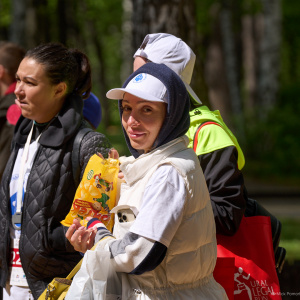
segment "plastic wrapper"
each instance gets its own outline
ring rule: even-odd
[[[79,219],[81,226],[86,226],[88,222],[86,218],[89,217],[99,219],[111,232],[114,222],[113,217],[114,215],[110,213],[111,209],[116,205],[117,189],[118,183],[119,161],[111,158],[105,159],[102,158],[97,155],[93,155],[90,159],[85,169],[83,177],[77,189],[70,211],[66,217],[61,223],[68,227],[72,225],[74,219]]]

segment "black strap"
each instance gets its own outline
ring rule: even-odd
[[[84,137],[88,132],[93,131],[91,128],[86,127],[81,129],[80,129],[75,138],[73,143],[72,160],[72,165],[74,182],[76,187],[79,185],[80,181],[80,175],[81,171],[80,164],[80,149],[81,143]]]

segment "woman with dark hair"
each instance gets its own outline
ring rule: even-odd
[[[82,97],[88,98],[91,88],[91,70],[88,57],[77,49],[69,49],[62,45],[52,43],[41,45],[28,51],[20,64],[16,74],[16,104],[20,107],[22,114],[17,124],[13,140],[11,154],[4,172],[0,188],[0,230],[1,234],[0,247],[0,284],[3,289],[3,299],[37,299],[54,276],[63,277],[67,275],[81,258],[80,254],[73,248],[65,237],[66,230],[60,223],[65,217],[69,211],[77,188],[75,181],[74,166],[72,155],[74,141],[80,129],[88,127],[82,116],[83,101]],[[91,130],[83,136],[79,150],[79,167],[82,176],[86,164],[92,155],[99,152],[106,158],[111,146],[104,135]]]
[[[122,299],[170,299],[174,300],[185,299],[201,299],[214,300],[227,299],[225,291],[214,279],[212,274],[216,263],[217,248],[215,226],[212,208],[205,180],[197,157],[193,150],[187,148],[188,138],[184,135],[189,127],[189,97],[184,84],[177,74],[163,64],[147,63],[130,76],[121,88],[110,90],[107,94],[108,99],[119,99],[119,110],[125,139],[132,156],[120,158],[120,168],[123,173],[125,181],[122,185],[118,205],[112,209],[116,216],[112,235],[98,219],[91,219],[88,224],[88,228],[79,228],[74,233],[76,222],[69,229],[66,235],[76,250],[84,252],[92,246],[86,236],[92,236],[97,229],[95,241],[99,241],[95,251],[86,253],[83,265],[96,255],[102,256],[102,250],[108,251],[112,268],[120,275],[122,284]],[[94,265],[88,264],[89,274],[94,274],[94,290],[90,293],[88,284],[77,294],[86,295],[79,299],[101,299],[95,296],[101,285],[97,286],[101,277],[98,272],[93,270]],[[79,282],[80,273],[74,278],[66,299],[72,300]],[[95,259],[95,268],[101,261],[101,256]],[[111,288],[110,278],[106,287]],[[100,264],[98,270],[104,268]]]

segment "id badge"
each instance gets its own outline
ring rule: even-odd
[[[25,274],[22,267],[20,258],[19,249],[19,239],[13,239],[11,243],[11,251],[10,268],[11,272],[10,277],[10,285],[26,287],[28,287],[28,285]]]

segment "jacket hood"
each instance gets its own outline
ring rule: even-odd
[[[83,101],[81,97],[76,95],[71,94],[65,101],[61,110],[42,135],[39,141],[40,144],[47,147],[59,147],[66,142],[73,136],[80,125],[82,119]],[[16,124],[15,133],[14,137],[13,142],[23,145],[25,144],[32,125],[32,120],[25,118],[21,116]]]
[[[132,78],[141,73],[149,74],[160,80],[165,86],[167,90],[167,95],[168,99],[167,103],[167,113],[165,119],[158,136],[153,145],[153,149],[161,146],[185,134],[190,126],[189,108],[190,102],[188,94],[184,84],[178,75],[168,67],[163,64],[147,63],[141,67],[127,78],[122,87],[125,88]],[[130,152],[136,158],[143,154],[131,146],[129,138],[123,126],[122,127],[126,142]],[[119,100],[119,110],[121,119],[122,121],[122,100]]]

